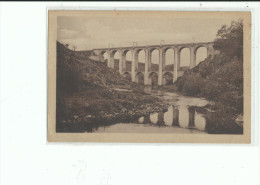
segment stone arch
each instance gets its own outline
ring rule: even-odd
[[[126,72],[123,73],[123,75],[127,80],[131,81],[131,73],[126,71]]]
[[[145,50],[144,48],[140,48],[136,50],[135,51],[135,55],[134,53],[135,61],[135,67],[136,71],[142,72],[146,71],[144,70],[145,66],[144,68],[145,64]],[[141,63],[142,58],[143,60]],[[141,56],[140,54],[141,51]]]
[[[173,83],[173,72],[172,72],[166,71],[168,72],[164,72],[163,75],[163,85],[169,85]]]
[[[188,46],[183,46],[179,48],[178,51],[177,56],[178,54],[178,67],[177,65],[178,70],[185,70],[186,68],[190,68],[191,54],[192,49]]]
[[[132,59],[132,51],[130,49],[126,49],[122,51],[122,70],[125,71],[131,71]],[[130,53],[130,57],[129,55]]]
[[[174,47],[166,47],[165,49],[164,47],[162,52],[163,58],[163,70],[168,71],[173,71],[174,69],[174,63],[175,57],[174,59],[175,52],[176,52]]]
[[[149,72],[148,81],[148,85],[155,86],[159,85],[158,84],[158,73],[156,72],[151,72],[150,74]]]
[[[111,68],[112,68],[119,72],[119,66],[120,54],[120,50],[112,50],[110,53],[110,59],[111,57],[110,63],[111,61]]]
[[[199,45],[195,47],[194,50],[194,57],[195,65],[197,65],[202,61],[206,59],[208,55],[208,46],[206,45]],[[202,51],[202,55],[201,53]],[[199,53],[199,57],[198,55]]]
[[[137,72],[135,78],[135,82],[139,84],[144,84],[144,74],[141,72]]]
[[[149,69],[150,67],[150,71],[159,71],[159,55],[160,51],[159,51],[160,49],[156,47],[152,48],[149,49],[150,57],[149,55],[150,59],[149,61],[151,62]]]

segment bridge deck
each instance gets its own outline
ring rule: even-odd
[[[200,42],[196,43],[187,43],[173,44],[169,44],[157,45],[153,45],[137,46],[121,47],[104,48],[96,48],[91,50],[102,50],[117,49],[126,49],[139,48],[143,48],[150,47],[148,48],[155,47],[171,47],[176,46],[174,47],[179,46],[193,45],[208,44],[212,44],[215,42]]]

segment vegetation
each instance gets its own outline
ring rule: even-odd
[[[103,63],[91,60],[85,57],[86,53],[71,50],[57,41],[57,111],[56,115],[57,131],[84,131],[103,124],[108,124],[112,121],[128,121],[139,116],[158,111],[164,108],[165,106],[160,99],[146,94],[142,91],[142,87],[129,81],[114,70],[109,68]],[[120,87],[124,89],[124,91],[120,91]]]
[[[204,97],[215,102],[215,103],[211,108],[215,111],[219,112],[218,116],[223,118],[223,122],[216,122],[216,116],[211,116],[211,120],[207,122],[215,122],[214,126],[219,125],[225,125],[224,120],[231,119],[235,119],[238,114],[243,114],[243,25],[241,20],[237,22],[232,22],[230,26],[224,25],[217,33],[217,37],[214,43],[214,48],[220,51],[220,54],[213,57],[208,57],[197,66],[194,68],[186,71],[182,77],[178,78],[175,84],[175,88],[178,91],[190,96],[197,96]],[[213,129],[218,130],[218,127]]]
[[[222,53],[224,53],[228,56],[232,57],[236,56],[240,59],[242,60],[243,58],[243,24],[242,20],[238,20],[240,21],[232,21],[230,26],[226,25],[223,25],[220,30],[218,30],[215,41],[214,46],[214,48],[218,50]]]

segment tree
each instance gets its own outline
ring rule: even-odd
[[[69,43],[65,43],[64,46],[67,48],[69,48]]]
[[[78,47],[74,45],[72,47],[74,52],[77,48]]]
[[[230,25],[231,26],[225,25],[223,25],[220,30],[218,30],[216,37],[217,37],[214,42],[214,49],[218,50],[222,53],[224,53],[232,58],[235,56],[236,56],[241,59],[243,58],[243,21],[241,20],[237,20],[239,21],[232,21]]]

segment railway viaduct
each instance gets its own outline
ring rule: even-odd
[[[189,43],[177,44],[157,45],[139,46],[125,47],[107,48],[103,48],[93,49],[91,56],[95,55],[98,61],[105,61],[103,56],[106,51],[108,57],[107,66],[114,69],[114,57],[116,52],[119,52],[119,72],[122,76],[127,73],[131,74],[131,78],[132,82],[139,82],[137,77],[141,72],[144,77],[144,85],[151,85],[151,74],[156,73],[158,77],[158,86],[164,85],[164,74],[171,73],[173,77],[173,82],[175,82],[180,75],[181,77],[180,70],[180,56],[182,49],[187,48],[190,50],[190,61],[189,65],[190,69],[196,66],[196,53],[199,48],[203,47],[207,48],[207,56],[212,56],[217,53],[213,48],[213,42],[201,42],[197,43]],[[166,51],[170,49],[174,50],[174,66],[172,71],[165,71],[165,59]],[[152,71],[151,65],[152,65],[151,57],[153,50],[159,50],[159,67],[158,71]],[[138,53],[143,50],[145,53],[145,68],[144,72],[138,71]],[[126,54],[130,51],[132,56],[131,65],[131,71],[126,71]]]

